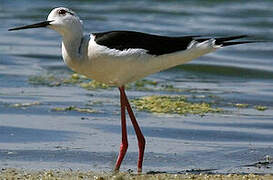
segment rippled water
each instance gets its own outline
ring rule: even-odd
[[[213,35],[213,36],[246,34],[252,36],[248,39],[273,41],[273,1],[230,1],[226,0],[164,1],[150,1],[146,0],[134,1],[58,1],[54,0],[46,1],[39,0],[31,3],[27,0],[0,0],[0,161],[1,167],[11,167],[40,169],[45,168],[74,168],[102,170],[110,170],[115,162],[120,139],[119,112],[119,95],[117,89],[88,91],[76,86],[62,86],[58,87],[36,86],[29,83],[29,77],[46,74],[66,74],[67,76],[71,73],[64,64],[61,57],[60,45],[61,39],[57,33],[46,29],[36,29],[8,33],[7,28],[38,22],[45,19],[51,9],[58,6],[68,7],[76,11],[84,23],[86,33],[114,30],[132,30],[164,35]],[[172,85],[200,96],[211,94],[218,96],[223,107],[232,112],[227,114],[209,114],[203,117],[196,115],[181,116],[177,115],[157,115],[144,112],[135,112],[148,141],[144,165],[145,171],[181,171],[195,169],[217,169],[212,172],[272,172],[272,168],[255,168],[255,163],[273,155],[273,47],[271,42],[229,47],[202,57],[185,65],[152,75],[148,79]],[[94,107],[100,112],[90,115],[74,112],[52,112],[51,107],[72,105],[84,107],[88,102],[99,101],[103,103]],[[137,152],[134,134],[130,131],[131,142],[127,158],[123,165],[123,170],[135,168]],[[169,92],[155,91],[157,92],[130,90],[127,94],[132,98],[155,94],[168,94]],[[11,108],[10,104],[32,102],[38,101],[41,105],[25,108]],[[239,109],[225,104],[242,103],[250,104],[251,108]],[[252,107],[257,105],[268,106],[268,111],[258,111]]]

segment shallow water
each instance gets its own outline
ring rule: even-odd
[[[36,169],[53,168],[95,170],[110,171],[114,165],[120,141],[119,102],[119,95],[116,89],[95,90],[89,91],[73,85],[52,87],[31,84],[28,80],[32,76],[51,74],[61,74],[68,77],[72,73],[64,64],[61,57],[60,45],[61,39],[58,34],[50,30],[42,29],[8,32],[7,28],[38,22],[45,19],[49,11],[55,6],[65,6],[75,10],[84,22],[86,32],[94,32],[114,30],[133,30],[165,35],[231,35],[246,34],[251,35],[250,39],[273,41],[273,1],[214,1],[150,1],[146,0],[134,1],[58,1],[54,0],[46,1],[39,0],[32,3],[26,0],[0,0],[0,83],[0,167],[11,167]],[[148,91],[129,90],[128,97],[133,98],[157,94],[177,94],[201,96],[214,95],[219,99],[219,105],[230,113],[208,114],[203,117],[196,115],[167,115],[136,111],[136,115],[146,137],[147,145],[144,163],[144,171],[159,171],[180,172],[197,169],[206,170],[210,172],[246,172],[265,173],[273,171],[270,157],[273,157],[273,59],[273,49],[272,42],[229,47],[202,57],[188,64],[149,76],[147,79],[181,88],[182,92]],[[130,126],[129,133],[129,149],[121,170],[135,169],[137,154],[136,140]],[[98,113],[89,114],[74,112],[53,112],[51,108],[72,106],[85,107],[92,102],[101,102],[91,105]],[[31,103],[39,101],[39,105],[18,108],[10,107],[16,103]],[[234,103],[249,104],[248,108],[239,108],[229,105]],[[267,106],[269,110],[259,111],[253,107],[258,105]],[[258,168],[257,162],[270,162]]]

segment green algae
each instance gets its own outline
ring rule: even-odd
[[[50,109],[53,111],[75,111],[83,113],[96,113],[97,111],[93,109],[89,108],[81,108],[73,106],[70,106],[66,107],[57,107]]]
[[[239,108],[245,108],[249,107],[249,104],[237,103],[233,105],[236,107]]]
[[[111,87],[107,85],[93,80],[88,79],[86,76],[75,73],[73,73],[67,77],[63,77],[51,74],[40,75],[36,76],[30,76],[28,80],[29,83],[35,85],[39,85],[52,87],[57,86],[75,85],[89,90],[98,89],[105,89]]]
[[[203,115],[207,113],[219,113],[224,111],[220,108],[213,108],[209,103],[201,102],[189,102],[185,96],[145,96],[147,97],[143,97],[136,99],[135,99],[131,102],[136,106],[137,110],[152,112],[157,113],[173,113],[186,115],[187,114],[196,114]]]
[[[253,108],[259,111],[264,111],[268,110],[268,107],[267,106],[257,105],[253,105],[245,104],[237,103],[232,105],[239,108]]]
[[[106,89],[110,88],[110,86],[106,84],[98,82],[94,80],[93,80],[89,82],[84,82],[80,84],[80,87],[84,88],[88,90],[99,89]]]
[[[154,86],[154,87],[158,85],[158,83],[159,82],[150,80],[144,79],[140,79],[142,80],[137,80],[134,84],[134,86],[139,88],[147,86],[147,85]]]
[[[253,107],[255,108],[255,109],[259,111],[264,111],[268,109],[268,107],[259,105]]]
[[[176,92],[181,92],[186,91],[178,88],[175,88],[173,85],[169,84],[162,84],[160,88],[161,91]]]
[[[55,76],[51,74],[47,74],[45,75],[31,76],[28,78],[28,82],[33,85],[40,85],[52,87],[56,86],[60,86],[62,84],[61,79],[60,79]]]
[[[199,100],[206,101],[201,103],[195,102],[191,102],[191,103],[187,100],[181,101],[181,96],[178,101],[164,99],[164,98],[153,99],[157,104],[151,104],[151,102],[145,101],[146,97],[134,100],[136,107],[140,110],[144,110],[148,112],[166,113],[189,114],[204,114],[209,113],[222,112],[223,110],[219,108],[212,108],[211,104],[215,105],[220,104],[228,107],[230,106],[240,108],[251,108],[250,105],[241,103],[235,103],[223,104],[222,102],[223,100],[213,94],[205,95],[204,94],[208,94],[209,89],[204,92],[194,89],[183,89],[174,87],[172,84],[165,84],[161,82],[156,81],[147,79],[142,79],[135,82],[126,85],[126,89],[130,90],[145,91],[159,91],[179,93],[184,93],[191,94],[191,101],[201,101]],[[28,82],[34,85],[40,85],[52,87],[65,86],[77,86],[91,91],[101,89],[108,89],[112,88],[112,86],[92,80],[83,75],[77,73],[73,73],[69,75],[65,74],[66,75],[49,74],[34,76],[30,76]],[[268,107],[259,105],[253,105],[251,107],[259,111],[264,111],[268,109]],[[158,103],[163,103],[166,108],[160,107]],[[176,107],[179,103],[180,107]],[[61,111],[68,111],[68,109],[64,110]],[[158,101],[161,99],[162,102]],[[21,105],[17,105],[18,107]]]
[[[259,111],[263,111],[268,110],[268,107],[266,106],[258,105],[250,106],[249,104],[245,104],[237,103],[232,105],[239,108],[250,108],[248,107],[253,108]]]
[[[31,106],[39,105],[42,103],[38,102],[32,102],[28,103],[18,103],[10,105],[10,107],[19,108],[25,108]]]
[[[73,74],[63,77],[59,75],[53,74],[47,74],[34,76],[30,76],[28,80],[29,83],[33,85],[39,85],[53,87],[69,85],[75,85],[83,88],[88,90],[105,89],[112,88],[112,86],[93,80],[90,79],[83,75],[81,75],[77,73],[73,73]],[[172,85],[168,86],[166,85],[160,85],[160,83],[156,81],[146,79],[142,79],[132,83],[126,85],[126,89],[132,89],[140,91],[153,91],[159,89],[159,90],[168,91],[178,91],[178,89],[175,89]]]

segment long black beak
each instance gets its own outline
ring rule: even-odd
[[[49,23],[53,21],[42,21],[44,22],[36,23],[31,25],[27,25],[25,26],[19,27],[8,29],[8,31],[12,31],[25,29],[34,28],[46,27],[47,26],[51,24]]]

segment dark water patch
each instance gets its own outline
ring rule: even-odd
[[[8,56],[1,54],[0,55],[0,65],[5,65],[3,66],[9,65],[10,66],[18,64],[16,62],[16,60],[15,62],[12,56]],[[9,68],[4,68],[7,69]]]
[[[224,100],[232,104],[241,103],[248,104],[253,107],[259,105],[265,106],[272,107],[272,103],[273,95],[269,94],[265,94],[261,93],[261,94],[239,93],[232,92],[230,93],[224,93],[221,95]],[[262,89],[258,89],[258,91],[263,92],[265,91]],[[260,88],[262,87],[257,87]],[[247,88],[246,86],[245,88]],[[257,88],[256,86],[255,88]]]
[[[23,46],[27,48],[30,47],[45,47],[45,48],[50,46],[53,47],[59,48],[60,47],[54,44],[28,44],[20,42],[16,42],[12,41],[13,42],[2,42],[1,41],[0,46],[8,46],[17,47],[21,47]],[[27,55],[31,56],[29,57],[35,56],[35,54],[16,54],[16,56],[19,56],[28,57]]]
[[[266,119],[268,120],[272,120],[272,122],[270,123],[264,123],[259,121],[260,119],[261,118],[257,118],[256,122],[250,123],[252,122],[247,121],[247,123],[234,123],[236,122],[231,123],[227,123],[221,122],[222,123],[206,122],[186,122],[195,125],[199,125],[205,127],[203,126],[212,127],[221,127],[225,128],[226,127],[230,127],[235,128],[235,127],[239,128],[250,129],[250,128],[254,130],[256,129],[265,130],[273,130],[273,121],[272,117],[270,118]]]
[[[101,152],[91,152],[80,150],[73,150],[73,145],[67,148],[65,147],[57,147],[60,149],[54,150],[18,150],[0,149],[0,159],[2,162],[7,161],[20,161],[29,162],[33,161],[42,162],[54,162],[73,163],[77,163],[95,165],[108,165],[111,169],[116,160],[117,156],[117,152],[109,151],[109,149],[106,149]],[[183,156],[165,153],[158,153],[146,152],[144,158],[145,164],[149,166],[162,167],[168,161],[173,167],[178,163],[183,165]],[[138,156],[138,152],[127,152],[124,161],[123,165],[135,165]],[[70,167],[73,168],[73,166]]]
[[[187,174],[185,173],[198,174],[203,173],[208,174],[212,174],[213,172],[214,171],[218,169],[190,169],[188,170],[183,170],[176,173],[179,174]]]
[[[107,163],[113,161],[114,161],[116,155],[112,152],[91,152],[83,151],[65,150],[59,149],[61,150],[14,150],[0,149],[0,153],[1,155],[0,157],[1,161],[7,160],[12,161],[24,161],[29,162],[27,161],[48,162],[63,162],[82,163],[87,164],[91,162],[94,163]],[[72,149],[73,149],[73,145],[72,147],[68,147]]]
[[[187,71],[193,73],[197,73],[210,75],[219,76],[231,77],[241,79],[241,78],[246,79],[273,79],[273,72],[266,71],[254,69],[249,69],[237,67],[220,66],[214,65],[194,64],[185,64],[178,67],[184,71]]]
[[[66,66],[63,65],[63,63],[56,62],[56,64],[45,64],[40,66],[43,67],[48,71],[51,72],[53,72],[64,75],[69,74],[71,74],[73,71]]]
[[[233,159],[231,155],[224,156],[233,150],[228,149],[225,151],[208,151],[204,152],[196,151],[186,152],[182,155],[174,153],[160,153],[146,152],[144,157],[145,169],[156,169],[166,171],[171,173],[180,172],[181,174],[188,173],[209,172],[217,170],[215,169],[232,168],[239,166],[243,163],[250,163],[255,161],[247,158],[251,153],[249,149],[245,149],[239,150],[234,147],[233,151],[236,151],[236,155]],[[56,150],[22,150],[4,149],[0,149],[0,158],[1,162],[8,162],[8,164],[12,164],[15,162],[23,162],[27,163],[32,162],[51,162],[49,163],[59,162],[64,163],[63,165],[76,169],[72,163],[77,163],[99,167],[99,166],[108,167],[112,169],[117,157],[118,153],[108,149],[97,152],[92,152],[81,150],[75,150],[72,144],[70,147],[56,146]],[[137,152],[127,152],[127,153],[123,162],[123,167],[136,165],[138,154]],[[264,151],[260,148],[256,158],[259,159]],[[221,164],[217,166],[214,162],[216,157]],[[198,164],[199,168],[188,168],[190,167],[194,167]],[[233,161],[239,157],[241,161]],[[39,166],[35,166],[34,169],[39,168]],[[147,171],[151,173],[153,171]]]
[[[76,133],[76,132],[69,131],[53,130],[38,129],[30,128],[26,128],[7,126],[0,126],[0,142],[3,143],[23,143],[44,142],[51,142],[66,141],[70,141]]]
[[[40,59],[53,60],[58,60],[62,59],[61,55],[56,55],[40,54],[16,54],[18,55],[14,55],[16,56],[28,58]]]
[[[267,155],[264,157],[265,158],[257,162],[250,164],[244,165],[244,167],[252,167],[263,168],[267,168],[267,169],[271,168],[273,164],[273,160],[272,156],[268,155]]]
[[[236,131],[218,130],[193,129],[178,128],[174,128],[150,127],[143,127],[143,132],[145,136],[150,137],[154,137],[172,139],[190,140],[197,141],[220,142],[273,142],[272,135],[273,134],[265,134],[253,132],[240,132]],[[90,124],[87,126],[97,127],[95,128],[108,132],[120,134],[120,126],[114,125],[108,125],[102,124],[96,123],[98,124]],[[130,126],[128,129],[128,133],[132,135],[133,133],[134,135],[134,130]]]
[[[115,9],[114,8],[106,12],[109,13],[115,13],[113,14],[119,13],[121,14],[130,12],[130,14],[132,13],[137,14],[137,16],[143,15],[147,14],[148,15],[156,14],[162,16],[166,16],[170,17],[170,15],[177,16],[187,16],[191,15],[190,11],[186,12],[186,11],[179,10],[181,11],[175,11],[174,9],[154,7],[140,7],[138,8],[134,5],[130,7],[119,7]]]
[[[19,87],[23,87],[27,85],[26,81],[24,81],[28,78],[27,77],[23,75],[14,75],[10,74],[8,75],[4,73],[5,74],[0,73],[0,82],[1,86],[2,86],[6,88]],[[2,92],[3,94],[3,89]]]
[[[96,14],[92,15],[89,15],[82,18],[81,19],[86,22],[91,21],[103,21],[104,22],[108,20],[109,19],[103,16],[95,15]]]
[[[0,101],[1,108],[0,111],[1,115],[6,115],[7,118],[10,114],[12,116],[13,114],[26,116],[30,115],[32,116],[39,115],[41,117],[50,115],[52,117],[66,116],[73,117],[79,117],[79,118],[84,116],[93,117],[107,117],[112,116],[111,112],[115,111],[112,106],[108,105],[103,106],[108,110],[109,108],[110,113],[100,110],[96,110],[101,108],[99,107],[101,106],[91,107],[83,107],[79,106],[74,102],[69,103],[65,102],[64,104],[59,102],[53,103],[54,102],[49,102],[43,103],[43,101],[34,101],[27,103],[12,103],[14,104],[2,102]],[[14,97],[12,98],[2,98],[0,93],[0,98],[3,100],[14,99]],[[39,117],[37,116],[37,120]],[[72,107],[74,108],[69,108]],[[35,120],[36,116],[34,119]]]
[[[271,42],[265,42],[263,43],[252,44],[253,48],[249,49],[236,49],[236,51],[233,50],[235,49],[226,49],[226,50],[221,52],[221,54],[230,58],[230,59],[234,59],[238,61],[238,57],[248,58],[245,60],[247,61],[245,65],[247,71],[248,65],[248,63],[260,63],[267,64],[271,65],[272,61],[273,52],[273,43]],[[257,38],[255,39],[258,40],[262,38]],[[249,53],[251,50],[251,54]]]
[[[37,98],[35,98],[27,96],[19,95],[24,93],[23,89],[20,93],[20,91],[16,94],[8,94],[8,92],[1,92],[1,99],[4,100],[15,100],[13,99],[25,101],[26,100],[30,101],[31,100],[36,100],[37,102]],[[6,103],[7,104],[5,104],[7,108],[10,104]]]
[[[162,173],[167,174],[165,173],[172,174],[188,174],[186,173],[195,174],[199,174],[203,173],[208,174],[213,174],[213,170],[214,171],[218,169],[185,169],[187,170],[177,171],[167,171],[169,172],[165,171],[149,171],[145,173],[148,174],[154,175],[157,174],[164,174]]]

